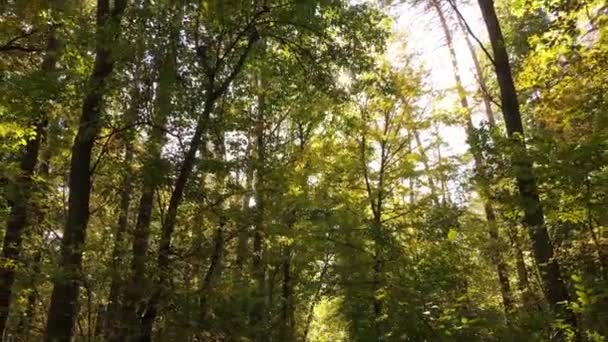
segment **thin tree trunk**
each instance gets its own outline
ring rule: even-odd
[[[485,202],[484,207],[488,228],[488,233],[491,241],[490,252],[492,261],[496,264],[496,270],[500,286],[501,295],[506,316],[508,321],[514,307],[513,304],[513,297],[510,284],[507,265],[500,250],[500,241],[495,212],[493,207],[490,201],[486,199]]]
[[[148,342],[152,340],[152,328],[158,312],[158,307],[163,296],[164,287],[170,274],[169,265],[170,265],[171,243],[172,235],[177,222],[177,213],[182,200],[187,183],[194,168],[197,152],[202,142],[204,133],[207,129],[209,118],[217,100],[223,96],[234,79],[239,74],[254,43],[258,41],[260,36],[249,35],[247,45],[232,69],[230,73],[219,86],[214,83],[214,76],[210,78],[203,110],[197,122],[195,131],[180,167],[169,202],[164,221],[161,227],[161,235],[159,243],[157,259],[157,268],[159,273],[154,282],[152,292],[138,326],[139,330],[135,340],[142,342]]]
[[[210,260],[209,268],[205,274],[200,290],[200,298],[201,326],[204,326],[208,313],[210,292],[215,281],[221,275],[224,253],[224,243],[225,239],[224,234],[227,219],[225,215],[221,213],[213,241],[213,251]]]
[[[373,303],[373,308],[374,316],[373,318],[375,334],[378,341],[384,341],[383,322],[382,313],[384,305],[382,298],[378,292],[382,290],[383,280],[382,246],[383,242],[382,231],[383,230],[382,223],[383,207],[384,185],[386,158],[386,142],[382,140],[380,152],[381,156],[377,194],[377,198],[374,199],[373,193],[368,193],[371,203],[376,202],[376,204],[371,206],[372,211],[374,214],[372,230],[372,234],[374,242],[373,287],[373,294],[374,298]],[[385,125],[388,127],[390,121],[385,119]]]
[[[19,335],[25,341],[32,339],[31,332],[32,321],[36,314],[36,305],[38,301],[38,291],[37,284],[32,280],[30,291],[27,297],[27,302],[25,311],[23,315],[20,320],[18,329]],[[33,274],[37,274],[40,273],[40,264],[42,260],[42,254],[38,251],[34,256],[33,260],[32,271]]]
[[[428,182],[431,193],[431,198],[435,205],[439,205],[439,199],[437,193],[438,191],[433,178],[429,162],[429,158],[423,145],[418,130],[414,128],[411,133],[413,134],[420,153],[425,172]]]
[[[170,198],[169,204],[164,221],[161,228],[161,236],[158,249],[157,264],[159,274],[154,281],[153,293],[147,304],[145,311],[141,319],[139,335],[136,340],[144,342],[151,341],[153,324],[157,314],[158,308],[163,292],[162,288],[168,279],[170,272],[169,268],[171,249],[171,238],[177,222],[177,211],[182,200],[187,182],[194,167],[195,158],[203,137],[215,99],[209,99],[206,103],[203,113],[200,119],[183,161]]]
[[[19,334],[24,340],[28,340],[32,339],[31,330],[32,323],[36,314],[36,305],[40,299],[39,298],[38,288],[40,280],[35,279],[35,275],[39,275],[41,271],[42,255],[42,246],[38,246],[31,262],[32,275],[34,275],[29,285],[29,291],[27,298],[27,303],[25,313],[21,318],[19,324]],[[41,178],[47,181],[50,180],[51,167],[52,147],[56,142],[53,133],[53,127],[56,126],[52,124],[47,128],[46,137],[46,146],[43,154],[42,161],[39,167],[39,173]],[[44,224],[46,213],[42,208],[38,208],[36,222],[40,226]],[[39,238],[43,241],[44,233],[44,229],[39,227]]]
[[[600,278],[603,278],[604,280],[608,279],[608,252],[602,248],[602,244],[599,240],[594,228],[593,217],[591,205],[592,205],[591,201],[592,195],[591,182],[588,175],[586,176],[585,183],[585,191],[586,211],[587,221],[585,225],[589,233],[594,244],[595,250],[597,257],[599,265],[599,272]]]
[[[292,254],[292,246],[290,245],[285,246],[283,260],[281,266],[283,280],[282,278],[281,305],[281,315],[280,319],[281,321],[279,335],[279,341],[293,342],[295,338],[295,323],[293,289],[293,277],[291,268]]]
[[[459,26],[463,35],[465,39],[466,44],[471,56],[474,65],[475,71],[479,85],[479,90],[484,106],[486,117],[491,128],[496,126],[495,118],[491,103],[492,102],[486,80],[480,63],[473,45],[469,37],[464,23],[462,18],[458,18]]]
[[[237,240],[236,261],[235,260],[237,276],[241,279],[242,275],[243,267],[246,261],[248,252],[249,234],[250,221],[248,213],[251,211],[249,205],[251,197],[254,168],[251,160],[253,143],[249,142],[248,153],[247,151],[248,158],[245,175],[245,193],[243,197],[242,207],[244,224],[239,228]]]
[[[0,267],[0,341],[2,341],[12,302],[12,288],[15,281],[15,272],[21,251],[24,229],[28,223],[30,199],[34,184],[32,177],[38,161],[39,152],[42,140],[45,134],[48,119],[45,110],[41,108],[38,120],[34,124],[35,136],[27,141],[20,160],[20,174],[13,189],[13,204],[8,217],[1,255],[3,260]],[[49,28],[49,34],[46,45],[46,53],[41,68],[45,76],[50,76],[55,69],[59,51],[59,42],[55,34],[55,29],[52,24]],[[50,2],[52,7],[61,10],[62,6],[61,0],[55,0]]]
[[[209,304],[209,300],[214,283],[220,276],[223,269],[223,265],[225,242],[225,231],[227,222],[227,218],[224,211],[226,179],[228,175],[224,170],[218,172],[217,177],[217,186],[220,192],[221,199],[217,205],[217,210],[219,214],[218,224],[213,241],[213,249],[210,260],[210,263],[202,283],[199,296],[200,300],[200,322],[203,327],[208,316]],[[224,162],[226,161],[226,156],[224,136],[224,132],[218,132],[219,137],[215,143],[215,148],[218,158]]]
[[[441,192],[442,204],[446,205],[450,203],[451,201],[448,189],[446,173],[443,169],[443,157],[441,151],[441,139],[438,128],[435,124],[435,136],[437,140],[436,148],[437,156],[437,168],[440,173],[439,179],[441,188]]]
[[[509,227],[509,238],[514,251],[514,255],[516,264],[517,276],[517,285],[518,289],[521,294],[521,298],[524,308],[528,311],[532,311],[536,305],[536,301],[529,282],[527,269],[526,268],[523,252],[520,243],[516,227]]]
[[[155,193],[161,181],[158,168],[162,160],[162,149],[166,142],[165,131],[167,119],[172,111],[171,100],[175,69],[173,53],[164,53],[161,58],[158,79],[158,87],[155,105],[155,114],[153,120],[153,125],[150,129],[150,136],[146,143],[147,151],[144,160],[142,189],[133,236],[132,248],[131,275],[125,290],[124,306],[122,304],[122,313],[116,316],[124,321],[119,328],[117,336],[111,341],[123,341],[129,336],[135,336],[139,333],[133,330],[138,328],[132,325],[138,318],[145,295],[140,289],[147,284],[146,265],[150,235],[150,228],[154,203]]]
[[[409,204],[413,206],[416,201],[416,196],[415,189],[416,177],[412,175],[408,177],[409,189],[410,190],[409,197]],[[408,140],[408,154],[412,154],[413,153],[412,140],[411,132],[408,130],[406,139]]]
[[[23,231],[28,221],[29,201],[33,185],[32,177],[38,158],[41,137],[43,134],[45,124],[39,123],[36,128],[36,136],[27,142],[24,152],[21,159],[20,170],[21,174],[14,188],[15,195],[12,208],[8,219],[6,231],[3,244],[2,255],[3,262],[0,268],[0,325],[1,341],[6,325],[12,300],[12,288],[15,281],[15,273],[21,252],[21,248],[23,237]]]
[[[304,327],[303,336],[302,342],[306,342],[307,341],[311,323],[314,317],[314,308],[320,299],[321,291],[323,287],[323,283],[324,279],[329,267],[329,260],[324,260],[323,268],[320,273],[319,280],[319,284],[316,289],[313,298],[310,303],[308,310]]]
[[[265,303],[266,285],[266,266],[264,262],[265,221],[266,199],[265,173],[266,164],[265,126],[264,122],[265,100],[264,95],[258,95],[258,114],[255,131],[256,141],[256,151],[257,155],[256,162],[255,192],[256,206],[254,221],[252,272],[255,283],[254,302],[250,316],[250,320],[254,333],[254,340],[262,342],[266,340],[266,328],[265,315],[266,307]],[[263,88],[264,81],[260,81],[260,88]]]
[[[119,323],[118,318],[123,304],[120,300],[120,296],[124,286],[124,280],[121,274],[121,267],[125,253],[125,236],[128,228],[130,207],[133,188],[133,171],[134,147],[133,145],[135,137],[132,130],[130,128],[124,139],[124,145],[125,151],[123,177],[121,189],[118,220],[115,233],[111,264],[111,282],[108,300],[108,305],[106,310],[100,310],[98,317],[99,325],[102,329],[102,334],[110,341],[114,339],[117,335]],[[129,127],[137,118],[139,103],[138,95],[136,93],[133,106],[126,115],[125,126]]]
[[[484,163],[483,158],[478,148],[474,146],[477,142],[477,139],[472,119],[471,109],[468,100],[460,75],[456,52],[453,43],[453,39],[442,8],[438,0],[432,0],[432,3],[439,17],[450,55],[457,91],[461,105],[465,113],[466,125],[465,129],[467,137],[468,143],[472,145],[471,152],[474,158],[474,168],[478,174]],[[492,244],[491,251],[491,257],[496,266],[496,270],[499,282],[504,309],[508,319],[510,313],[513,309],[513,304],[511,290],[509,282],[507,266],[499,250],[500,242],[495,212],[494,208],[488,197],[489,190],[487,185],[477,181],[484,203],[484,208],[490,240]],[[493,125],[493,116],[491,113],[491,107],[486,107],[486,110]]]
[[[516,151],[511,154],[511,158],[524,213],[524,222],[529,232],[537,265],[541,274],[545,295],[549,303],[555,312],[561,315],[576,331],[577,327],[576,317],[573,312],[561,303],[568,301],[569,297],[565,284],[561,276],[558,263],[554,256],[553,247],[545,224],[543,211],[532,166],[525,147],[523,126],[519,109],[519,104],[503,37],[492,0],[478,0],[479,4],[488,32],[494,56],[494,66],[500,89],[503,114],[508,136],[516,145]]]

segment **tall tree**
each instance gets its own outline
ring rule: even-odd
[[[439,19],[449,52],[453,71],[457,94],[462,108],[464,112],[466,136],[472,152],[474,161],[474,167],[480,178],[484,160],[477,146],[476,130],[473,124],[472,115],[472,110],[462,80],[452,36],[444,10],[438,0],[431,0],[431,5],[435,10]],[[495,264],[501,290],[502,299],[505,310],[508,316],[513,309],[512,296],[506,264],[500,251],[497,247],[500,246],[500,240],[498,232],[498,224],[494,206],[488,197],[490,192],[488,185],[483,183],[483,181],[478,181],[478,187],[483,198],[483,205],[487,223],[490,240],[492,244],[491,249],[492,260]],[[487,118],[493,124],[493,115],[489,103],[485,102]],[[480,84],[486,83],[480,79]],[[476,62],[476,58],[473,52],[473,57]],[[475,63],[479,69],[478,62]],[[483,77],[480,73],[479,77]]]
[[[96,23],[97,28],[95,65],[89,79],[87,91],[83,102],[79,128],[72,147],[72,153],[70,166],[68,214],[62,239],[60,268],[61,272],[56,276],[49,309],[45,340],[50,342],[69,341],[72,336],[72,331],[77,314],[78,299],[81,274],[82,256],[90,210],[89,206],[91,187],[91,166],[92,152],[101,124],[103,100],[107,81],[112,72],[115,62],[111,45],[116,38],[120,37],[120,19],[127,5],[127,0],[117,0],[111,5],[109,0],[98,0],[97,5]]]
[[[524,222],[529,233],[533,248],[534,256],[542,278],[545,295],[553,310],[562,314],[571,325],[576,328],[577,324],[574,313],[563,303],[568,301],[569,297],[565,283],[561,275],[558,262],[554,257],[554,250],[547,229],[533,169],[526,148],[524,131],[519,108],[519,103],[501,28],[496,13],[493,0],[479,0],[479,4],[492,46],[494,67],[500,90],[502,108],[507,134],[512,140],[515,148],[511,154],[511,159],[524,214]]]
[[[31,215],[30,199],[34,190],[34,172],[38,163],[40,147],[45,136],[48,120],[48,113],[45,112],[48,105],[39,101],[40,112],[33,115],[34,119],[30,124],[33,126],[34,136],[27,140],[22,152],[20,163],[20,176],[13,186],[12,207],[8,219],[2,249],[2,261],[0,268],[0,341],[3,337],[12,302],[12,290],[15,279],[15,270],[19,262],[19,257],[22,247],[22,237]],[[42,76],[52,81],[58,58],[60,44],[56,32],[56,23],[51,20],[49,25],[45,53],[41,66]],[[57,19],[63,7],[63,1],[59,0],[50,1],[50,6],[52,13],[52,18]]]

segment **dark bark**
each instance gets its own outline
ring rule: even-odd
[[[367,127],[361,133],[360,154],[365,185],[367,193],[367,197],[372,215],[369,231],[374,245],[372,276],[372,310],[373,314],[371,318],[372,322],[372,326],[376,341],[385,341],[383,318],[382,315],[384,304],[381,296],[378,295],[384,286],[383,271],[383,257],[382,253],[384,241],[382,219],[383,214],[385,193],[384,185],[386,174],[386,168],[389,149],[386,138],[390,124],[390,117],[384,116],[384,124],[383,137],[379,140],[380,150],[380,162],[376,187],[372,186],[372,181],[368,167],[368,157],[366,153],[368,147],[367,140]],[[369,121],[366,113],[363,117],[364,122]]]
[[[545,224],[543,211],[532,166],[526,151],[523,127],[519,108],[519,104],[504,40],[492,0],[478,0],[481,11],[488,31],[494,57],[494,66],[500,90],[503,114],[508,136],[516,146],[511,158],[524,214],[524,223],[529,233],[533,248],[535,260],[541,275],[545,296],[554,311],[560,315],[576,329],[577,325],[576,318],[572,311],[560,303],[568,301],[569,297],[565,284],[561,276],[560,271]]]
[[[280,318],[281,322],[280,326],[279,337],[279,341],[291,342],[295,340],[295,326],[293,286],[293,278],[291,266],[292,256],[292,245],[285,246],[283,261],[281,267],[283,279],[282,278],[281,301],[281,309]]]
[[[54,284],[48,316],[45,339],[50,342],[69,341],[73,335],[72,331],[77,314],[77,309],[83,248],[89,216],[89,206],[91,186],[91,164],[92,150],[100,128],[101,108],[103,102],[104,86],[114,67],[114,61],[111,55],[111,44],[119,35],[120,26],[119,20],[126,6],[126,0],[116,0],[112,9],[109,0],[99,0],[97,6],[97,35],[95,64],[89,80],[86,94],[83,104],[78,131],[72,147],[71,154],[69,185],[68,214],[61,245],[60,272],[54,279]]]
[[[461,106],[465,113],[465,129],[468,143],[472,146],[471,150],[474,160],[474,169],[478,174],[485,163],[479,149],[475,146],[477,143],[477,138],[474,126],[472,120],[472,115],[467,96],[461,78],[456,54],[451,33],[441,5],[438,0],[432,0],[432,4],[436,11],[440,21],[447,44],[451,59],[455,82]],[[496,267],[504,309],[508,319],[510,313],[513,309],[513,304],[511,290],[509,282],[507,266],[499,250],[500,242],[494,206],[488,198],[489,189],[488,185],[483,182],[478,181],[477,184],[484,202],[484,208],[491,245],[491,258]],[[491,112],[491,107],[486,107],[487,114],[493,124],[493,116]],[[475,60],[474,51],[471,51]]]
[[[27,141],[22,153],[19,168],[20,173],[13,188],[13,204],[9,214],[2,249],[2,260],[0,270],[0,342],[3,338],[12,300],[12,287],[15,281],[15,269],[19,260],[24,231],[29,219],[29,210],[31,194],[33,190],[34,182],[32,178],[37,164],[41,144],[45,134],[47,123],[47,115],[41,103],[41,110],[34,124],[35,136]],[[59,51],[59,42],[55,34],[55,28],[51,25],[49,29],[49,34],[46,45],[46,53],[41,68],[45,76],[49,76],[55,69]],[[59,0],[51,4],[58,9],[62,7]]]
[[[30,291],[27,296],[27,303],[25,311],[22,316],[20,320],[18,329],[19,335],[25,340],[32,339],[31,332],[32,323],[36,314],[36,306],[38,302],[38,290],[37,285],[33,280],[30,286]],[[32,273],[37,275],[40,271],[40,264],[42,260],[42,254],[38,251],[33,258]]]

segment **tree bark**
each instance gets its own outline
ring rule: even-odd
[[[524,223],[528,231],[532,242],[535,259],[541,275],[545,296],[555,312],[561,315],[576,331],[577,325],[576,318],[573,312],[561,303],[569,300],[569,296],[564,282],[561,276],[559,266],[554,257],[553,247],[548,234],[544,219],[544,215],[531,162],[527,154],[524,138],[523,126],[519,109],[519,104],[504,40],[496,14],[493,0],[478,0],[479,5],[487,28],[494,56],[494,66],[500,90],[503,114],[508,136],[516,146],[516,151],[512,152],[511,157],[512,163],[524,213]]]
[[[31,329],[36,313],[36,305],[40,299],[38,289],[41,281],[34,276],[29,283],[29,292],[27,298],[27,303],[24,315],[20,318],[18,330],[19,336],[25,340],[32,339]],[[55,125],[51,123],[47,129],[45,136],[45,148],[39,168],[40,177],[46,181],[50,181],[51,171],[52,148],[56,142],[54,138],[54,129]],[[42,255],[42,246],[36,246],[38,247],[33,256],[31,263],[31,275],[39,275],[41,271]],[[36,210],[36,221],[38,225],[44,225],[46,213],[42,208],[38,207]],[[39,239],[44,240],[44,230],[39,227]]]
[[[13,203],[8,218],[1,254],[2,260],[0,268],[0,341],[2,341],[12,302],[12,288],[15,281],[15,272],[21,251],[24,229],[28,223],[30,199],[34,184],[32,177],[37,164],[41,143],[44,137],[48,120],[46,111],[42,108],[34,124],[35,136],[27,141],[22,153],[19,167],[20,173],[14,186]],[[46,47],[46,53],[41,68],[44,75],[49,76],[55,69],[59,51],[59,42],[56,36],[54,26],[50,24]],[[61,0],[51,1],[51,7],[61,10],[62,6]]]

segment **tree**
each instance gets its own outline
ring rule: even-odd
[[[35,186],[34,177],[35,170],[38,163],[40,149],[47,128],[48,116],[43,109],[41,113],[35,114],[32,122],[33,136],[29,137],[23,148],[20,164],[20,174],[18,180],[13,184],[12,207],[7,222],[2,251],[3,262],[0,269],[0,308],[0,335],[3,336],[11,307],[12,289],[15,279],[15,267],[19,260],[24,230],[31,216],[30,214],[31,208],[30,198]],[[42,76],[51,80],[56,67],[60,44],[55,33],[55,23],[50,22],[45,53],[41,66]],[[51,10],[60,12],[63,6],[61,1],[51,2]]]
[[[523,126],[519,109],[519,104],[508,57],[499,23],[495,11],[493,1],[485,1],[479,0],[479,4],[488,31],[493,52],[493,62],[500,90],[503,115],[508,136],[513,140],[515,146],[511,158],[524,213],[524,221],[532,242],[535,259],[541,275],[545,296],[555,311],[562,312],[569,324],[576,328],[576,320],[572,311],[562,305],[570,299],[564,282],[561,276],[558,263],[554,258],[554,250],[545,223],[544,215],[531,162],[527,153],[524,138]]]
[[[97,5],[97,24],[98,32],[96,42],[96,53],[95,66],[89,80],[88,91],[83,102],[79,128],[72,147],[69,185],[70,191],[68,209],[68,215],[62,239],[61,274],[55,279],[53,293],[49,310],[46,337],[46,341],[67,341],[71,339],[73,327],[76,315],[79,287],[80,270],[82,261],[82,250],[89,218],[89,206],[91,186],[91,168],[92,150],[99,130],[103,103],[104,86],[114,67],[114,62],[112,58],[112,50],[109,46],[112,37],[119,37],[120,18],[126,6],[126,0],[116,2],[112,8],[108,0],[100,0]],[[106,30],[112,30],[114,35],[106,35]]]

